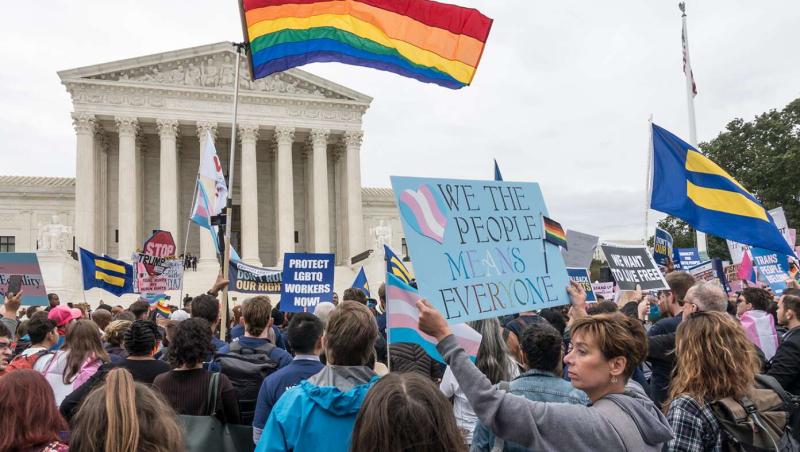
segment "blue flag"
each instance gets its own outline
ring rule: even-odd
[[[503,181],[503,178],[496,160],[495,158],[494,163],[494,180],[497,181]]]
[[[134,271],[132,265],[104,256],[96,255],[80,247],[80,258],[83,282],[83,289],[88,290],[92,288],[99,288],[107,291],[117,296],[129,293],[134,293],[133,286]]]
[[[362,266],[351,287],[361,289],[365,293],[368,298],[370,297],[370,293],[369,286],[363,266]]]
[[[395,276],[401,280],[405,284],[409,285],[414,278],[410,271],[406,267],[398,256],[386,245],[384,245],[385,257],[387,268],[386,272]]]
[[[651,208],[678,217],[700,231],[737,242],[795,256],[791,249],[767,211],[752,194],[720,167],[684,141],[666,130],[653,124],[653,164]]]

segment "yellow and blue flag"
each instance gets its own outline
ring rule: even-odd
[[[793,256],[795,255],[767,211],[754,196],[724,170],[687,143],[665,129],[652,124],[653,148],[653,163],[651,208],[682,219],[697,230],[737,242]]]
[[[82,273],[84,290],[88,290],[92,288],[100,288],[118,296],[128,293],[134,293],[133,286],[134,271],[132,266],[121,261],[104,256],[96,255],[80,247],[80,258]]]
[[[384,244],[385,257],[387,268],[386,273],[393,275],[402,281],[405,285],[410,285],[414,278],[412,274],[403,263],[401,259],[386,245]]]
[[[351,287],[361,289],[365,293],[368,298],[370,297],[370,293],[369,286],[365,272],[363,266],[362,266]]]

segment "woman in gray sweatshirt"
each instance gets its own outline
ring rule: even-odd
[[[585,301],[581,300],[580,291],[573,286],[569,289],[573,299],[573,313],[576,318],[571,326],[572,348],[565,359],[573,385],[587,393],[593,404],[587,406],[540,402],[507,393],[494,387],[469,359],[466,353],[457,343],[442,315],[425,300],[418,301],[420,330],[439,340],[437,348],[445,359],[481,422],[489,427],[498,437],[518,443],[530,449],[553,451],[627,451],[631,452],[660,451],[663,444],[672,438],[672,431],[666,419],[637,383],[628,381],[634,370],[646,355],[647,341],[642,324],[621,314],[604,314],[590,317],[585,315]]]

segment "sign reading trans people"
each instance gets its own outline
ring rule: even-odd
[[[282,272],[278,269],[265,268],[249,265],[239,261],[230,260],[229,265],[229,281],[228,290],[241,293],[256,294],[277,294],[281,293],[281,282]]]
[[[414,259],[414,268],[421,296],[430,301],[452,324],[570,303],[565,289],[569,283],[562,255],[557,246],[543,242],[542,216],[548,213],[538,184],[505,182],[398,177],[393,176],[391,180],[409,250]]]
[[[787,257],[769,250],[753,247],[750,251],[753,257],[753,263],[759,272],[767,282],[774,293],[778,295],[782,294],[783,290],[787,288],[787,279],[790,278],[788,272],[789,269]]]
[[[643,247],[628,247],[609,245],[602,245],[602,250],[608,261],[609,267],[614,278],[621,290],[635,290],[638,284],[643,291],[658,290],[669,290],[669,286],[650,253]]]
[[[286,253],[284,257],[280,302],[281,310],[285,312],[313,312],[320,302],[332,301],[334,286],[334,254],[294,253]]]

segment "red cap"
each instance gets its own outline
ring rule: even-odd
[[[80,318],[80,314],[76,317],[71,308],[67,306],[63,305],[59,305],[50,310],[48,315],[48,319],[54,321],[58,327],[62,327],[69,323],[72,320],[76,318]]]

